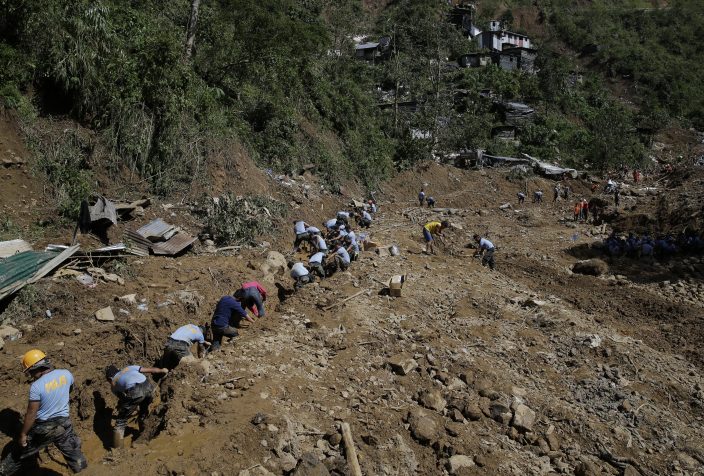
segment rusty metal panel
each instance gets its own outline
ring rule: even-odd
[[[127,247],[130,252],[136,255],[141,256],[148,256],[150,247],[151,247],[152,243],[148,240],[135,231],[129,230],[125,230],[125,242]]]
[[[68,248],[60,252],[50,252],[26,251],[12,256],[0,261],[0,300],[12,294],[28,284],[34,283],[61,265],[67,259],[78,251],[79,246],[77,245]]]
[[[173,236],[166,242],[152,243],[151,247],[155,255],[168,255],[172,256],[177,254],[195,242],[197,238],[189,235],[183,232],[179,232]]]

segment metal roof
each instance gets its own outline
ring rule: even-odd
[[[179,232],[168,240],[167,242],[152,243],[151,247],[155,255],[176,255],[190,245],[195,242],[197,238],[189,235],[183,232]]]
[[[356,50],[360,50],[377,48],[380,44],[377,42],[366,42],[368,43],[364,43],[356,45],[355,48]]]
[[[6,258],[15,254],[18,253],[32,250],[31,245],[25,241],[21,239],[17,239],[8,241],[0,242],[0,258]]]
[[[50,252],[26,251],[12,256],[0,261],[0,300],[17,291],[26,285],[37,281],[52,271],[67,259],[78,251],[79,246],[75,245],[60,252]]]
[[[164,239],[168,239],[168,233],[174,230],[174,226],[167,223],[161,218],[158,218],[136,230],[137,233],[145,238],[150,239],[152,238],[157,239],[164,237]]]

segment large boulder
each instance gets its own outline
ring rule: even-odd
[[[260,266],[260,270],[265,274],[278,274],[284,272],[287,268],[287,261],[284,255],[278,252],[274,251],[269,251],[266,259]]]
[[[600,276],[608,272],[608,267],[607,263],[602,260],[598,259],[593,259],[589,260],[579,261],[573,265],[572,270],[574,273],[594,276]]]

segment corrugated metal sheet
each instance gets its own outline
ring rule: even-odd
[[[150,239],[159,239],[166,236],[169,232],[173,231],[175,227],[165,222],[160,218],[158,218],[136,230],[137,233],[145,238]]]
[[[196,238],[182,232],[180,232],[175,235],[165,242],[153,243],[151,247],[155,255],[175,255],[182,251],[196,241]]]
[[[8,241],[0,242],[0,258],[6,258],[15,254],[23,252],[32,250],[31,245],[25,241],[21,239],[17,239]]]
[[[125,239],[127,247],[131,253],[140,256],[149,256],[149,250],[151,246],[151,242],[139,234],[135,231],[129,230],[125,230]]]
[[[11,294],[17,291],[26,285],[33,283],[45,276],[78,251],[79,247],[78,245],[68,248],[60,252],[50,252],[28,251],[17,254],[0,261],[0,300]]]

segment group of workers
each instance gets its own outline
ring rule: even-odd
[[[154,396],[155,387],[148,374],[164,376],[177,367],[182,359],[190,355],[193,344],[198,344],[198,356],[202,357],[209,348],[211,352],[220,348],[223,337],[235,338],[238,334],[237,327],[241,319],[252,320],[247,311],[260,318],[265,316],[266,291],[260,283],[254,281],[243,284],[233,295],[221,298],[216,307],[210,325],[187,324],[176,329],[169,337],[164,347],[163,354],[156,367],[129,365],[122,368],[110,364],[105,370],[105,378],[117,400],[115,423],[112,434],[112,447],[121,448],[126,428],[130,418],[135,416],[141,432],[144,428],[144,423]],[[67,369],[56,369],[44,352],[38,349],[31,349],[22,356],[23,370],[31,379],[28,404],[23,423],[17,442],[0,463],[0,475],[9,476],[26,469],[34,462],[42,449],[52,444],[61,452],[67,464],[74,473],[80,472],[88,466],[81,448],[81,442],[72,425],[69,409],[70,392],[74,383],[74,376]],[[212,340],[206,340],[206,334],[209,327],[212,332]]]
[[[685,231],[674,237],[670,235],[660,235],[653,237],[647,233],[640,236],[630,232],[625,238],[614,232],[604,240],[604,251],[610,256],[615,258],[623,256],[638,259],[642,258],[659,259],[666,259],[678,253],[691,254],[701,254],[704,250],[704,237],[692,231]]]
[[[314,282],[316,277],[322,279],[330,276],[339,270],[345,271],[358,258],[362,244],[366,238],[366,234],[356,234],[353,224],[366,229],[370,228],[378,208],[375,201],[371,199],[362,205],[355,206],[350,210],[339,210],[335,217],[323,222],[323,230],[310,225],[303,220],[293,221],[295,237],[293,253],[298,252],[303,244],[308,244],[308,263],[289,261],[290,276],[294,279],[294,287],[298,289],[306,284]]]
[[[426,195],[424,188],[421,188],[418,195],[419,206],[423,207],[426,203],[428,208],[434,208],[436,203],[435,198],[429,195]]]

